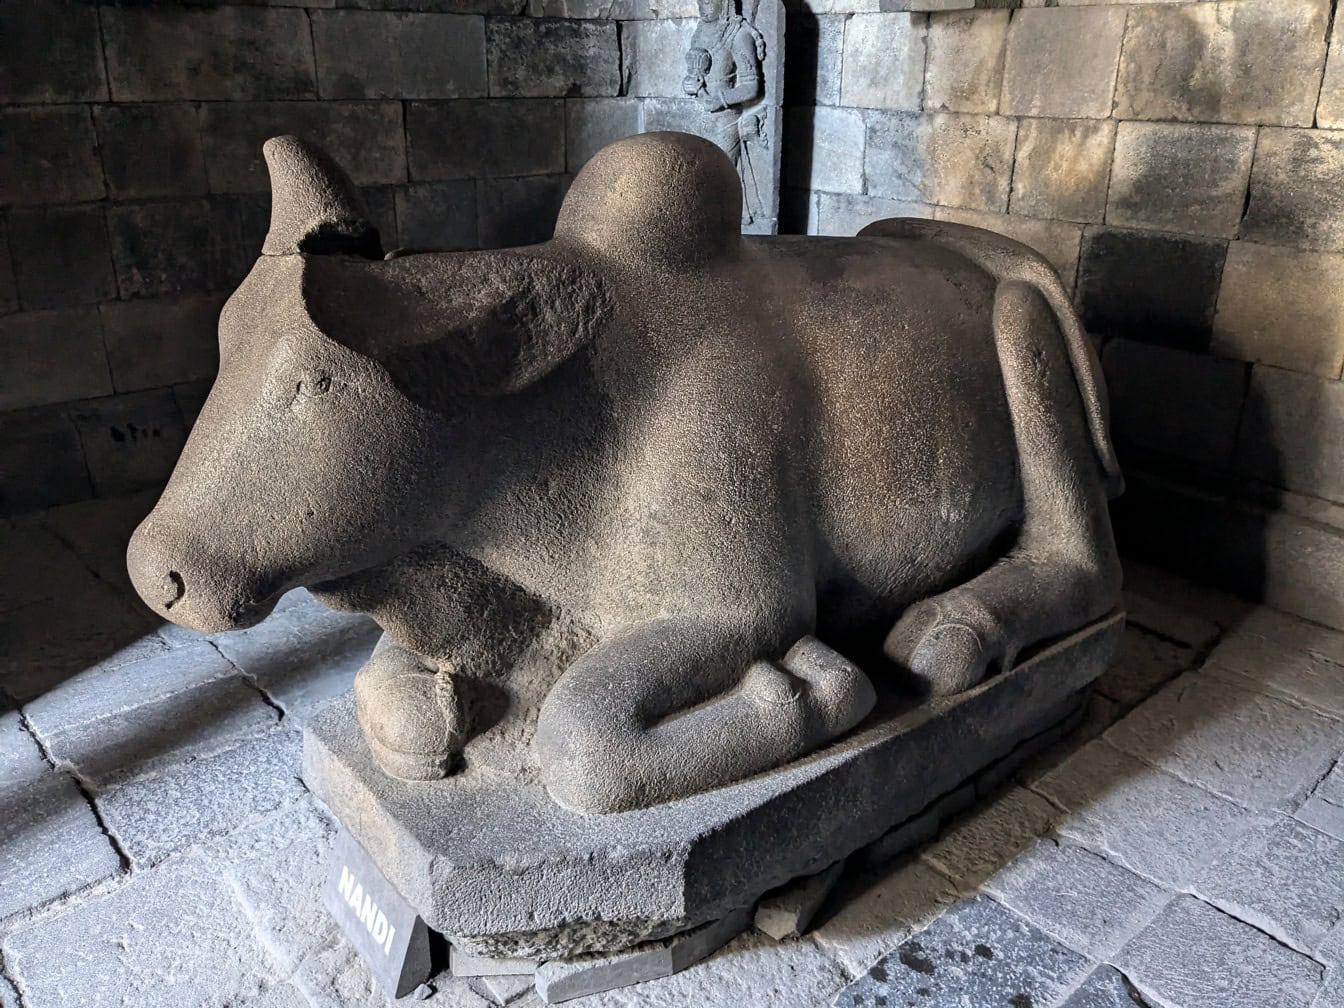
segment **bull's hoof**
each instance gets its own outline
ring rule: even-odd
[[[376,664],[380,656],[376,655],[356,678],[355,691],[358,719],[379,767],[390,776],[407,781],[426,781],[443,778],[454,768],[465,739],[465,717],[459,697],[449,675],[418,667],[410,671],[391,671]]]
[[[888,657],[926,686],[931,696],[949,696],[965,691],[980,682],[1002,650],[997,644],[992,621],[975,606],[957,606],[934,600],[926,600],[907,610],[886,638],[884,650]]]
[[[809,706],[815,728],[821,736],[817,741],[826,742],[839,737],[859,723],[876,705],[876,694],[872,683],[862,671],[838,652],[811,636],[804,636],[790,649],[781,663],[790,673],[806,684],[805,698]]]

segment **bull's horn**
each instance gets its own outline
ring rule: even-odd
[[[382,258],[378,231],[370,224],[363,202],[350,178],[325,151],[294,136],[279,136],[265,142],[263,151],[269,170],[272,193],[271,224],[262,251],[264,255],[343,253]]]

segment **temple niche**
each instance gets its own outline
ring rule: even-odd
[[[686,75],[682,83],[683,94],[699,103],[699,113],[692,123],[693,131],[715,143],[731,158],[743,187],[742,230],[749,234],[773,234],[778,232],[784,24],[784,10],[778,0],[722,0],[698,0],[699,20],[685,57]]]

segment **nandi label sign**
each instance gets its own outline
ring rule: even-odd
[[[428,929],[416,912],[386,879],[360,845],[342,829],[334,846],[334,859],[322,894],[324,903],[380,984],[395,997],[402,997],[428,978],[430,969]]]

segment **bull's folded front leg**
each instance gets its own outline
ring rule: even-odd
[[[426,659],[402,647],[384,634],[369,659],[356,676],[354,687],[358,720],[379,766],[389,775],[406,780],[434,780],[448,773],[459,755],[467,733],[466,713],[451,673],[435,667]]]
[[[870,711],[876,699],[871,683],[861,671],[814,637],[803,637],[778,662],[758,658],[771,651],[757,633],[697,617],[679,615],[629,627],[577,660],[552,688],[540,712],[536,740],[547,790],[563,805],[583,812],[606,813],[645,807],[723,785],[781,765],[845,733]]]

